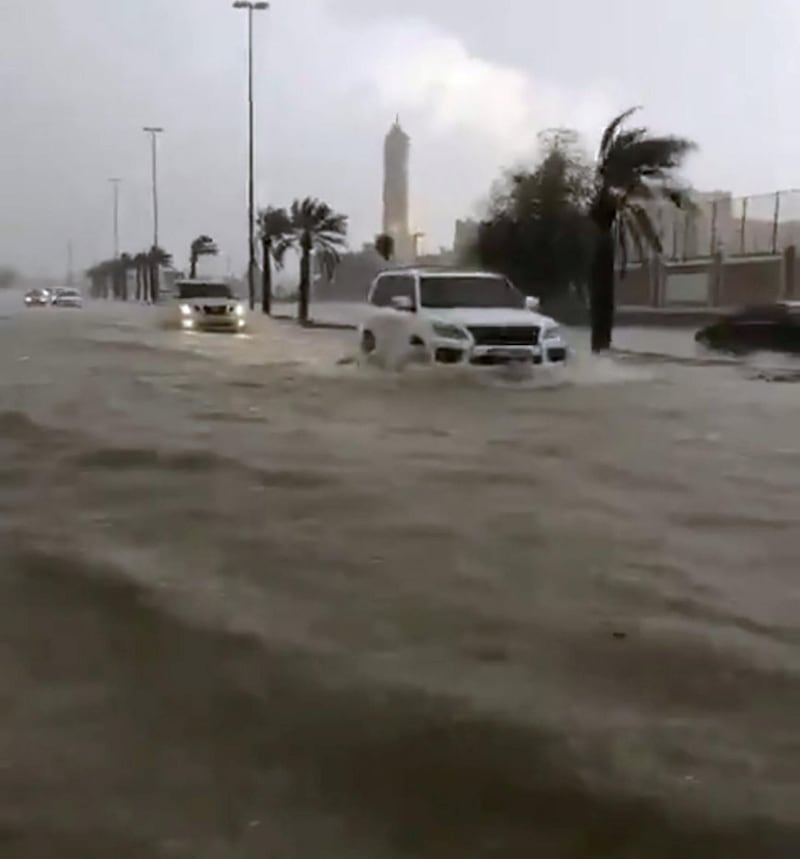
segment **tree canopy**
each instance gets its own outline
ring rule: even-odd
[[[676,172],[695,144],[678,136],[653,134],[646,128],[626,125],[637,109],[631,109],[615,117],[605,129],[596,159],[592,161],[582,148],[578,134],[570,129],[552,129],[540,134],[538,158],[532,165],[506,171],[495,185],[486,217],[479,224],[476,241],[463,262],[475,262],[504,273],[524,290],[538,295],[546,302],[577,291],[584,299],[591,282],[594,309],[604,306],[603,335],[596,341],[610,342],[615,266],[624,270],[632,247],[640,258],[662,251],[658,235],[650,220],[647,203],[663,198],[683,208],[691,204]],[[601,268],[604,273],[602,291],[597,289]]]
[[[558,129],[540,134],[540,156],[532,167],[507,171],[495,186],[487,217],[481,222],[472,255],[474,261],[506,274],[522,288],[547,300],[568,290],[571,284],[581,285],[585,282],[591,261],[593,231],[587,212],[592,193],[592,168],[579,146],[577,135],[569,130]]]

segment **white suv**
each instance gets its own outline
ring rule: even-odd
[[[485,272],[422,268],[384,270],[374,281],[368,295],[369,311],[359,330],[362,353],[392,356],[397,362],[418,357],[441,363],[497,364],[518,361],[549,365],[565,363],[568,356],[568,348],[557,323],[551,318],[538,313],[539,299],[524,296],[504,276]]]
[[[247,312],[244,304],[236,298],[229,285],[221,281],[184,279],[176,281],[171,299],[165,303],[163,311],[165,323],[171,327],[179,327],[185,330],[204,330],[240,332],[246,328]]]

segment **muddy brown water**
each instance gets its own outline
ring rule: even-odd
[[[752,365],[688,362],[685,332],[628,332],[620,345],[681,358],[625,355],[596,362],[581,353],[571,370],[528,378],[414,368],[400,375],[338,362],[352,352],[352,335],[263,323],[247,338],[161,332],[146,309],[109,307],[24,313],[4,304],[0,338],[0,851],[2,857],[375,857],[794,857],[800,854],[800,387],[759,381]]]

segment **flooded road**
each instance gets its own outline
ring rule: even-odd
[[[0,842],[3,859],[39,857],[342,857],[452,859],[467,857],[797,857],[800,841],[800,386],[756,381],[752,367],[623,357],[595,361],[584,355],[567,371],[520,381],[495,374],[414,369],[398,375],[340,362],[353,351],[353,334],[262,322],[250,337],[206,336],[160,331],[147,309],[106,305],[73,311],[20,311],[0,306]],[[658,333],[684,355],[686,334]]]

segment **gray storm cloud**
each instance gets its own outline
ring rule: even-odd
[[[767,2],[757,15],[750,2],[674,2],[669,5],[618,0],[602,10],[589,0],[568,0],[542,8],[525,0],[504,0],[490,17],[481,3],[423,0],[277,0],[257,22],[258,202],[284,204],[297,195],[316,194],[350,215],[354,244],[375,233],[380,216],[380,151],[382,136],[397,110],[413,138],[412,181],[415,221],[433,247],[450,242],[453,220],[470,212],[501,166],[529,151],[538,129],[557,124],[575,125],[590,135],[609,113],[632,102],[647,105],[647,122],[697,138],[703,149],[691,168],[697,185],[752,192],[797,184],[794,165],[800,122],[786,106],[794,100],[795,43],[800,32],[799,14],[788,0]],[[122,176],[122,247],[134,251],[147,244],[150,231],[147,145],[140,126],[153,122],[167,127],[160,152],[164,243],[182,263],[190,239],[200,231],[213,234],[235,267],[244,263],[246,145],[244,19],[223,0],[140,0],[135,4],[7,0],[0,7],[3,137],[0,165],[0,260],[34,271],[61,271],[70,238],[80,266],[109,254],[111,245],[109,176]]]

